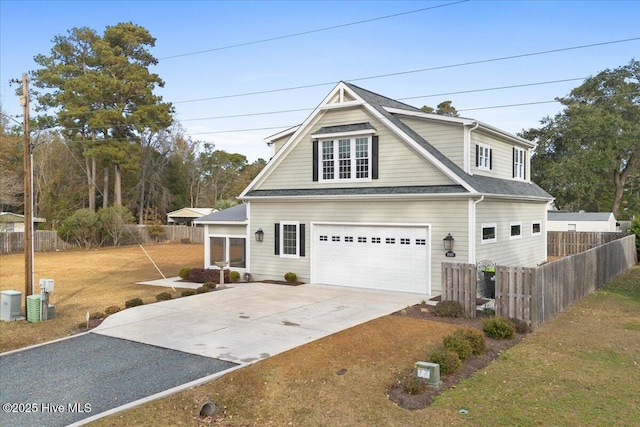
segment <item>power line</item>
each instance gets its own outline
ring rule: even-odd
[[[455,2],[434,6],[379,17],[342,24],[301,32],[291,34],[235,44],[187,53],[174,55],[158,58],[158,60],[164,60],[218,51],[264,43],[316,33],[368,23],[392,18],[431,10],[468,2],[470,0],[461,0]]]
[[[423,72],[454,68],[472,65],[476,65],[488,63],[528,57],[544,55],[548,54],[588,48],[640,40],[640,37],[630,38],[589,44],[534,52],[480,60],[466,62],[425,68],[410,70],[396,72],[350,79],[346,79],[347,82],[352,82],[382,78]],[[332,81],[298,86],[242,93],[179,101],[174,101],[173,104],[196,102],[248,96],[303,89],[337,84],[339,81]]]

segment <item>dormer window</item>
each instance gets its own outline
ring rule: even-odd
[[[525,150],[518,148],[513,147],[513,178],[520,179],[526,179],[526,169],[525,165],[526,159]]]
[[[488,170],[492,169],[492,150],[490,146],[486,144],[477,144],[476,147],[476,166],[480,169]]]
[[[375,129],[368,123],[361,123],[357,124],[323,127],[311,136],[318,139],[313,141],[313,181],[343,182],[366,181],[377,179],[377,166],[378,138],[375,134]]]

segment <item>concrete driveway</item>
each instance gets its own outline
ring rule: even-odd
[[[108,317],[93,333],[129,340],[246,365],[393,312],[417,303],[427,297],[416,294],[309,284],[293,286],[259,283],[232,284],[228,289],[128,309]]]

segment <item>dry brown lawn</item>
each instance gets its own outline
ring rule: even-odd
[[[157,293],[167,291],[176,296],[184,289],[176,289],[176,294],[169,288],[139,285],[135,282],[163,278],[138,245],[118,248],[105,248],[97,250],[42,253],[35,253],[35,292],[39,293],[38,282],[39,278],[54,278],[55,289],[50,302],[56,305],[56,318],[45,322],[29,323],[25,321],[11,322],[0,322],[0,352],[11,350],[66,336],[86,319],[86,313],[103,312],[109,306],[116,305],[124,309],[126,300],[139,297],[146,303],[155,302]],[[170,243],[145,246],[145,249],[166,277],[175,277],[181,267],[203,267],[203,245]],[[17,290],[24,293],[24,255],[20,254],[0,255],[0,290]]]

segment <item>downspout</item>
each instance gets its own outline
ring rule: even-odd
[[[480,125],[480,123],[476,121],[473,127],[469,128],[465,126],[466,130],[464,137],[464,171],[471,174],[471,132],[477,129]]]
[[[473,201],[469,200],[469,204],[470,210],[468,227],[469,231],[468,246],[468,264],[475,264],[476,262],[475,257],[476,259],[476,208],[477,204],[478,204],[484,200],[485,196],[483,195],[477,200]]]

